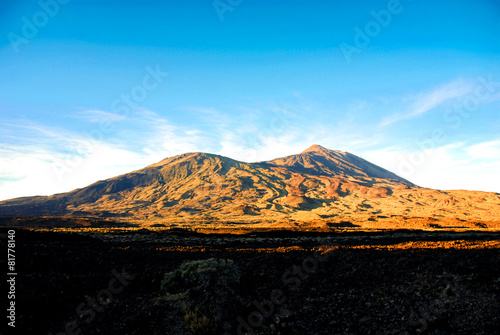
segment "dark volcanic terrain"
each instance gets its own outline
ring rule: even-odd
[[[245,320],[257,310],[254,303],[261,304],[280,291],[280,304],[274,304],[272,312],[253,328],[255,334],[496,334],[500,328],[499,308],[500,280],[499,233],[469,232],[464,233],[400,231],[380,233],[306,234],[280,232],[240,236],[204,235],[185,232],[171,233],[147,231],[131,231],[63,233],[18,230],[16,235],[18,255],[18,334],[57,334],[67,329],[81,330],[81,334],[146,334],[151,335],[180,334],[236,334],[241,319]],[[179,268],[184,262],[211,259],[232,260],[239,272],[239,281],[233,286],[193,285],[168,292],[160,290],[163,274]],[[196,312],[198,320],[213,320],[217,311],[222,315],[214,329],[206,327],[196,333],[187,329],[194,322],[185,315]],[[106,291],[114,277],[113,269],[125,277],[124,289],[109,295]]]

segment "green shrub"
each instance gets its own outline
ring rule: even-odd
[[[217,333],[217,326],[215,320],[208,317],[200,314],[197,307],[194,312],[192,311],[185,311],[185,323],[186,327],[192,334],[197,335],[211,335]]]
[[[172,292],[190,288],[203,287],[229,287],[239,283],[240,278],[239,269],[232,260],[219,260],[213,258],[209,259],[185,262],[176,270],[166,273],[161,283],[161,289],[164,291],[172,293]]]
[[[238,268],[232,260],[214,259],[209,259],[185,262],[174,271],[165,273],[164,277],[161,283],[161,288],[169,297],[178,296],[179,302],[183,303],[184,320],[186,328],[194,335],[209,335],[216,334],[218,328],[223,324],[223,320],[233,319],[236,304],[238,300],[237,290],[240,279],[240,273]]]

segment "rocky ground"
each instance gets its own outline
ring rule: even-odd
[[[18,279],[16,288],[17,330],[19,334],[225,334],[251,333],[263,334],[498,334],[500,327],[500,233],[395,232],[335,234],[259,234],[236,236],[151,232],[147,231],[102,233],[75,233],[30,231],[18,229],[16,236]],[[174,292],[162,292],[160,288],[164,274],[179,268],[184,262],[210,259],[232,259],[239,270],[239,282],[231,287],[214,289],[205,283],[194,287],[183,287]]]

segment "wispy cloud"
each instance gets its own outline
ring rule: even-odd
[[[494,140],[490,141],[483,142],[469,146],[465,149],[469,157],[476,159],[500,160],[500,140]],[[499,172],[500,174],[500,169]]]
[[[356,112],[364,110],[366,107],[366,101],[359,100],[355,100],[348,104],[348,111],[351,112]]]
[[[194,113],[195,117],[196,118],[204,123],[213,127],[219,130],[224,130],[230,125],[231,121],[231,117],[225,113],[224,113],[217,109],[212,107],[205,107],[197,106],[195,107],[186,107],[181,110]]]
[[[106,111],[98,110],[85,110],[87,111],[82,111],[75,114],[78,117],[86,120],[90,122],[100,122],[105,121],[110,122],[121,121],[126,119],[126,117],[122,115]]]
[[[202,139],[202,133],[197,129],[178,126],[173,124],[156,112],[147,110],[141,110],[141,122],[147,123],[146,130],[149,134],[142,140],[143,150],[145,152],[155,152],[164,157],[157,157],[162,159],[171,156],[187,152],[200,151],[204,147]]]
[[[85,136],[82,134],[74,133],[70,131],[53,126],[49,126],[28,120],[22,119],[13,119],[4,121],[2,124],[4,131],[0,137],[0,141],[4,143],[8,143],[10,147],[16,147],[20,150],[24,148],[30,149],[35,147],[58,152],[57,148],[73,148],[78,146],[85,140]]]
[[[406,112],[394,114],[382,120],[380,126],[387,126],[399,121],[415,117],[421,115],[430,111],[448,101],[453,99],[462,97],[473,92],[474,87],[471,83],[462,79],[458,79],[426,92],[421,93],[409,99],[411,103]]]

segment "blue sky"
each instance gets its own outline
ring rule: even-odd
[[[0,199],[67,191],[148,165],[169,156],[194,151],[217,153],[248,162],[264,160],[299,152],[316,143],[331,149],[348,151],[390,170],[422,186],[443,189],[468,189],[500,192],[500,4],[495,0],[461,1],[301,1],[237,0],[101,1],[65,0],[19,1],[7,0],[0,5]]]

